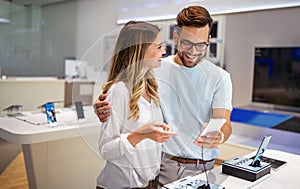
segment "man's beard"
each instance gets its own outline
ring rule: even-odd
[[[205,58],[206,54],[207,51],[199,53],[200,54],[195,54],[192,56],[198,56],[198,58],[194,61],[192,65],[189,65],[185,60],[183,56],[187,56],[192,54],[189,53],[184,51],[180,51],[182,52],[178,52],[178,55],[180,59],[184,66],[189,67],[193,67],[197,65],[199,63]]]

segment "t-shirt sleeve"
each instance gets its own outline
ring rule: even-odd
[[[223,108],[227,109],[231,111],[232,109],[232,83],[231,78],[229,73],[225,72],[217,84],[213,99],[213,108]]]

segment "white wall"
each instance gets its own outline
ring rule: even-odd
[[[42,46],[41,70],[40,70],[42,77],[43,75],[54,76],[64,76],[64,59],[67,57],[74,57],[76,54],[76,42],[77,8],[76,1],[65,1],[67,2],[58,3],[47,5],[42,7],[42,24],[41,28],[42,40],[41,42]],[[36,73],[37,76],[41,74]]]
[[[78,4],[77,17],[77,57],[82,58],[83,56],[94,43],[119,27],[116,23],[119,10],[121,9],[121,5],[120,0],[110,0],[109,3],[105,1],[95,0],[79,0],[77,6]],[[102,57],[99,57],[99,53],[92,59],[100,61]]]
[[[300,46],[300,26],[299,22],[300,14],[300,7],[295,8],[277,9],[271,10],[230,14],[226,16],[225,57],[225,64],[226,68],[231,74],[233,85],[233,105],[237,106],[249,104],[251,102],[252,92],[253,67],[254,63],[254,46]]]
[[[225,54],[224,59],[226,70],[230,72],[233,80],[233,105],[236,106],[248,104],[251,100],[252,90],[252,81],[254,58],[254,46],[296,46],[300,44],[300,26],[297,21],[300,15],[300,7],[295,8],[288,8],[259,11],[246,12],[242,13],[226,14],[225,49]],[[78,1],[78,13],[77,36],[77,57],[82,57],[93,44],[102,37],[114,31],[120,27],[116,23],[122,5],[120,0],[113,0],[108,3],[96,0],[86,0],[82,1]],[[89,57],[84,57],[90,60],[90,64],[96,65],[101,64],[103,54],[101,54],[103,49],[94,49],[95,53],[89,53]]]
[[[233,84],[233,106],[248,105],[251,101],[252,91],[252,81],[254,58],[254,46],[300,46],[300,25],[298,20],[300,16],[300,7],[294,8],[286,8],[230,14],[226,14],[225,43],[224,60],[226,70],[231,73]],[[121,8],[120,0],[112,0],[111,3],[105,4],[105,2],[94,0],[78,1],[78,16],[77,49],[77,57],[81,57],[94,42],[105,35],[119,27],[116,23],[118,16],[118,12]],[[89,59],[96,64],[101,64],[102,53],[98,53],[96,48],[96,52],[89,54]]]
[[[96,99],[101,92],[101,88],[105,81],[107,77],[107,72],[103,73],[102,71],[104,67],[107,62],[104,61],[108,55],[104,49],[104,38],[109,35],[114,35],[117,29],[122,27],[116,24],[118,13],[122,6],[122,0],[110,0],[109,3],[105,1],[95,0],[81,0],[77,2],[78,11],[77,9],[77,27],[76,52],[76,57],[87,62],[88,66],[94,69],[96,77],[96,81],[94,89],[94,99]],[[111,49],[114,47],[114,43],[112,41],[111,44],[107,44],[106,47]]]

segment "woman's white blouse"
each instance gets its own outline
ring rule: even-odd
[[[107,94],[107,98],[110,103],[112,108],[111,111],[112,114],[107,121],[101,127],[101,131],[99,141],[99,149],[101,157],[107,161],[105,166],[98,178],[97,182],[98,186],[106,188],[146,187],[149,181],[154,179],[159,174],[161,155],[161,144],[149,139],[143,140],[134,147],[131,144],[127,139],[129,133],[142,126],[153,121],[162,122],[163,118],[160,107],[157,107],[153,101],[149,102],[142,97],[138,100],[138,104],[140,111],[139,118],[136,122],[132,118],[128,119],[130,114],[129,103],[129,92],[124,82],[118,82],[110,88]]]

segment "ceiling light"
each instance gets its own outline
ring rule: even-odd
[[[4,18],[0,18],[0,23],[10,23],[10,20]]]

